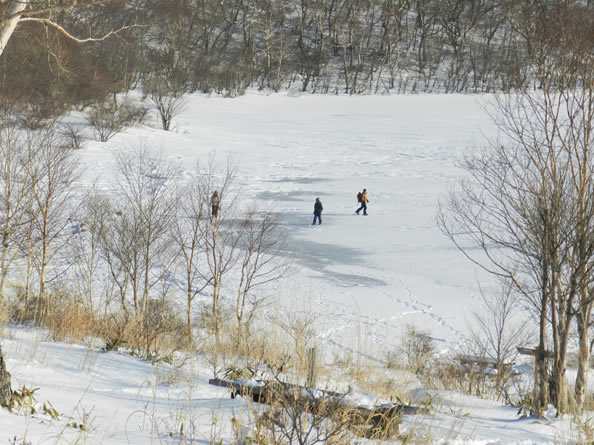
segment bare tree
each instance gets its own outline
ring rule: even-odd
[[[576,31],[585,26],[590,29],[594,18],[594,12],[581,4],[561,3],[536,11],[537,27],[528,26],[525,34],[530,42],[528,53],[533,61],[543,96],[538,100],[528,101],[535,116],[540,117],[541,132],[547,136],[547,143],[558,148],[567,173],[568,192],[563,204],[569,209],[566,234],[568,246],[568,254],[559,271],[565,290],[551,304],[551,322],[554,352],[553,376],[555,382],[553,389],[558,410],[564,413],[571,401],[565,383],[565,361],[569,330],[575,314],[579,339],[578,372],[575,384],[575,398],[577,411],[583,410],[587,370],[590,356],[588,330],[594,299],[592,292],[594,273],[594,235],[592,228],[594,217],[592,148],[594,121],[594,65],[591,49],[594,44],[594,33]]]
[[[33,201],[31,212],[33,247],[35,251],[33,255],[34,264],[37,270],[39,283],[38,294],[41,302],[45,298],[46,286],[48,279],[48,267],[56,252],[60,252],[59,243],[65,244],[70,236],[64,232],[71,223],[71,218],[75,210],[75,195],[77,191],[73,185],[80,177],[81,171],[73,150],[67,142],[60,138],[54,127],[48,129],[28,133],[28,144],[31,157],[29,167],[29,174],[32,179],[32,186],[31,190]]]
[[[211,323],[217,345],[220,345],[220,332],[221,322],[220,318],[222,286],[228,273],[238,262],[238,252],[241,238],[238,234],[238,227],[240,223],[240,190],[235,188],[236,170],[230,161],[223,171],[212,157],[209,161],[206,171],[198,169],[200,199],[206,203],[210,203],[211,197],[215,190],[219,192],[221,208],[216,215],[211,212],[208,218],[204,219],[200,226],[201,234],[205,249],[204,279],[209,282],[212,294]]]
[[[173,118],[183,111],[186,102],[182,95],[187,91],[183,81],[161,76],[157,76],[148,80],[144,85],[144,93],[158,113],[161,119],[162,129],[168,132],[171,128]]]
[[[135,257],[138,250],[135,240],[136,236],[135,226],[130,224],[129,218],[124,218],[123,211],[116,208],[109,198],[99,196],[86,203],[94,208],[93,213],[98,216],[94,224],[90,225],[88,229],[95,230],[93,236],[98,239],[101,253],[107,265],[110,278],[117,289],[121,308],[124,314],[125,322],[129,319],[129,309],[127,299]]]
[[[428,89],[431,80],[439,62],[441,54],[435,51],[436,47],[433,41],[438,37],[438,21],[441,13],[438,8],[439,3],[434,0],[413,0],[413,10],[416,17],[416,23],[414,28],[413,49],[416,53],[415,55],[418,74],[424,84],[424,89]]]
[[[560,7],[553,10],[550,16],[552,33],[546,35],[544,41],[543,56],[547,61],[553,58],[555,63],[547,63],[541,73],[544,96],[547,103],[560,104],[563,108],[554,128],[558,144],[562,146],[570,165],[572,200],[571,206],[573,215],[570,239],[573,248],[569,260],[573,273],[568,282],[568,287],[575,296],[573,311],[577,326],[579,348],[577,373],[574,392],[577,411],[581,412],[584,407],[587,379],[591,353],[589,331],[594,302],[594,173],[594,55],[591,50],[594,45],[594,33],[591,28],[594,21],[594,10],[578,3],[570,7]],[[583,26],[591,31],[583,33],[579,31]]]
[[[591,293],[593,248],[591,229],[594,218],[591,149],[594,101],[592,91],[592,65],[588,48],[593,47],[575,36],[576,23],[581,10],[558,4],[555,8],[535,11],[540,26],[526,28],[529,51],[541,87],[539,92],[520,90],[499,100],[493,118],[507,139],[483,155],[475,156],[464,163],[475,183],[463,185],[441,209],[439,221],[445,233],[470,257],[490,271],[511,281],[538,313],[539,343],[537,349],[537,393],[535,410],[539,412],[547,406],[548,398],[546,363],[547,328],[551,328],[553,352],[552,384],[549,393],[560,414],[567,411],[571,400],[566,375],[567,348],[576,305],[586,314],[592,302]],[[464,239],[481,248],[484,255],[481,259],[470,252]],[[583,330],[585,337],[580,344],[588,357],[587,328]]]
[[[127,322],[130,311],[128,297],[132,292],[132,305],[135,315],[142,317],[146,310],[151,289],[166,276],[175,252],[170,247],[169,229],[176,209],[177,189],[172,180],[177,171],[175,167],[165,161],[162,157],[153,155],[145,147],[138,147],[130,152],[117,154],[116,159],[116,171],[115,190],[111,196],[94,195],[85,203],[89,209],[89,216],[93,215],[96,219],[87,225],[88,230],[92,231],[91,240],[96,240],[100,255],[105,262],[111,279],[117,289],[121,306]]]
[[[110,216],[110,209],[109,204],[105,198],[94,191],[85,197],[80,210],[80,215],[75,221],[74,229],[75,235],[70,243],[70,247],[74,269],[73,276],[79,294],[85,296],[88,307],[92,313],[100,308],[94,303],[104,297],[103,313],[107,315],[112,294],[111,290],[114,285],[110,280],[106,280],[110,283],[103,285],[101,292],[96,292],[96,285],[97,275],[101,272],[102,260],[104,259],[105,237],[118,236],[112,233],[106,234],[106,221]],[[115,281],[117,284],[117,273]]]
[[[383,53],[383,64],[382,69],[389,73],[386,89],[391,89],[395,87],[396,80],[396,76],[403,68],[401,57],[407,52],[409,47],[412,43],[408,36],[409,28],[405,20],[409,6],[409,0],[387,0],[382,7],[381,22],[381,42],[380,47]],[[383,81],[380,77],[378,84]]]
[[[262,78],[260,82],[261,87],[267,87],[277,91],[281,88],[287,74],[290,52],[290,42],[287,35],[283,31],[283,23],[287,20],[285,2],[271,2],[264,7],[255,21],[254,25],[255,31],[254,33],[257,39],[254,58],[255,62],[260,64],[262,73]]]
[[[438,214],[438,224],[447,236],[473,261],[494,275],[514,283],[517,289],[535,308],[540,328],[536,377],[539,409],[544,409],[548,403],[547,377],[544,362],[544,354],[546,343],[546,329],[549,307],[559,286],[558,274],[551,273],[559,269],[559,258],[563,257],[559,231],[564,215],[559,213],[565,207],[559,206],[563,182],[559,176],[551,174],[547,160],[556,153],[550,147],[522,142],[515,144],[495,145],[490,153],[479,154],[464,161],[464,167],[470,174],[472,179],[463,181],[458,189],[452,191],[449,197],[441,202]],[[479,247],[479,251],[473,251],[472,247]]]
[[[116,156],[116,168],[117,172],[116,187],[117,200],[110,206],[115,209],[110,224],[112,228],[104,237],[114,237],[107,244],[110,259],[117,258],[117,266],[112,263],[112,271],[122,278],[121,287],[125,293],[126,283],[131,286],[135,312],[140,315],[146,311],[150,288],[163,277],[166,267],[173,260],[167,235],[176,210],[177,196],[176,187],[172,181],[177,171],[175,166],[167,162],[160,156],[153,155],[145,147],[140,147],[129,153],[121,153]]]
[[[222,168],[212,156],[204,169],[198,166],[196,178],[184,191],[172,233],[174,243],[179,251],[178,259],[184,276],[183,289],[186,296],[188,335],[192,337],[192,302],[199,293],[210,287],[212,295],[212,305],[209,320],[218,345],[221,326],[221,300],[223,287],[233,290],[238,333],[248,334],[247,327],[263,298],[254,295],[256,289],[286,274],[288,263],[279,256],[283,238],[276,230],[276,218],[272,213],[259,212],[253,207],[241,209],[241,191],[235,187],[236,171],[231,162]],[[221,198],[216,210],[212,208],[211,198],[215,190]]]
[[[4,13],[4,20],[0,24],[0,55],[2,53],[22,17],[22,12],[26,9],[29,2],[25,1],[11,1],[8,5]]]
[[[0,55],[2,54],[19,23],[28,22],[36,22],[55,29],[68,38],[80,43],[101,41],[118,32],[125,28],[113,30],[104,35],[96,36],[78,37],[72,34],[66,29],[55,19],[54,14],[61,13],[75,9],[83,11],[102,7],[109,1],[103,0],[86,0],[82,1],[74,0],[69,0],[59,3],[49,1],[27,0],[7,0],[2,2],[2,6],[6,5],[4,10],[3,17],[0,21]]]
[[[492,360],[496,371],[495,388],[498,397],[508,397],[507,390],[508,382],[511,375],[510,365],[515,362],[518,356],[517,347],[525,345],[531,337],[529,330],[529,324],[518,316],[518,301],[514,292],[514,285],[503,283],[502,288],[488,294],[481,290],[481,306],[472,311],[473,323],[469,330],[473,351],[482,357]]]
[[[18,243],[20,235],[28,221],[30,207],[32,202],[31,188],[33,179],[29,176],[26,144],[23,133],[17,130],[15,126],[9,124],[0,128],[0,228],[1,232],[0,257],[0,300],[4,297],[9,271],[11,265],[19,253]]]
[[[210,279],[204,277],[200,270],[201,262],[204,257],[205,245],[202,226],[209,217],[209,203],[205,201],[205,195],[200,191],[199,183],[193,181],[182,193],[183,198],[179,202],[179,207],[176,213],[171,236],[176,247],[179,251],[178,260],[181,264],[184,278],[182,287],[186,297],[186,311],[188,338],[191,346],[193,340],[192,315],[192,305],[194,298],[210,284]]]
[[[265,212],[261,213],[252,207],[242,218],[239,234],[241,238],[238,251],[240,272],[236,284],[236,295],[235,310],[238,332],[238,339],[248,337],[250,323],[257,309],[264,299],[253,294],[264,285],[286,276],[290,267],[290,261],[284,257],[282,250],[284,242],[284,237],[277,229],[278,217],[274,214]]]

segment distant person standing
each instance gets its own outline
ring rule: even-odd
[[[312,225],[315,225],[317,219],[320,226],[322,224],[321,215],[323,210],[323,206],[322,203],[319,198],[316,198],[316,200],[314,204],[314,212],[313,210],[314,217]]]
[[[366,189],[363,189],[363,192],[357,195],[358,199],[360,203],[360,207],[356,210],[357,215],[362,209],[363,211],[363,215],[367,217],[367,203],[369,202],[367,198],[367,193]]]
[[[210,202],[211,206],[211,214],[214,218],[218,218],[218,213],[220,209],[220,198],[218,192],[219,191],[214,191],[213,196],[212,194]]]

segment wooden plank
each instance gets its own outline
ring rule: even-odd
[[[234,380],[228,380],[215,378],[209,380],[209,384],[226,388],[231,389],[233,398],[237,395],[249,396],[256,401],[263,403],[268,403],[273,396],[280,391],[287,393],[293,393],[298,392],[303,395],[317,400],[332,399],[340,401],[345,395],[337,392],[314,389],[308,389],[298,385],[260,380],[256,380],[252,383]],[[377,415],[391,417],[401,416],[404,414],[411,414],[428,413],[428,409],[416,407],[408,405],[394,404],[383,404],[372,408],[356,405],[351,408],[358,411],[363,416],[370,416]]]
[[[267,403],[267,399],[269,391],[266,389],[267,382],[259,380],[257,380],[252,384],[245,382],[215,378],[209,380],[209,384],[226,388],[231,389],[231,397],[234,398],[238,395],[251,397],[255,402],[262,403]]]
[[[533,348],[517,347],[517,351],[522,355],[524,355],[536,357],[538,354],[538,350],[537,348]],[[545,358],[554,358],[554,356],[553,352],[549,351],[545,351]]]
[[[461,355],[457,357],[459,363],[465,366],[476,366],[482,369],[497,369],[497,361],[494,359],[488,357],[468,355]],[[513,367],[513,363],[506,362],[500,364],[502,370],[508,372]]]

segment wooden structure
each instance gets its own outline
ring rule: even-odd
[[[523,355],[532,356],[536,358],[538,354],[538,349],[536,348],[532,348],[518,347],[516,348],[519,354]],[[553,352],[544,350],[545,357],[546,359],[550,359],[554,358],[554,356]]]
[[[297,397],[306,399],[309,403],[302,404],[308,411],[320,414],[318,410],[328,409],[328,401],[334,406],[344,410],[348,415],[354,428],[354,432],[361,436],[376,438],[383,437],[395,437],[398,433],[398,426],[402,421],[402,416],[408,414],[427,413],[428,409],[405,405],[389,403],[371,407],[355,405],[348,401],[345,394],[274,381],[256,380],[245,381],[241,380],[228,380],[215,378],[209,380],[209,384],[231,389],[231,398],[238,396],[249,397],[255,402],[271,405],[275,403],[280,403],[284,400],[293,400]]]
[[[458,358],[459,363],[463,366],[466,371],[478,372],[490,375],[494,375],[499,371],[497,361],[491,358],[483,356],[467,355],[460,355]],[[508,375],[513,374],[513,363],[506,363],[508,362],[499,364],[499,368],[503,374]]]

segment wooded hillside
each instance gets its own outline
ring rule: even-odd
[[[233,96],[242,94],[248,86],[276,91],[291,88],[313,93],[348,94],[373,94],[423,92],[478,92],[505,91],[530,82],[533,63],[527,55],[544,38],[553,38],[566,14],[583,16],[584,32],[593,32],[594,3],[582,0],[211,0],[132,0],[88,1],[89,7],[65,7],[70,1],[55,1],[30,2],[27,21],[20,23],[1,57],[0,84],[2,97],[43,109],[59,111],[72,105],[83,105],[105,96],[140,86],[174,95],[195,91],[212,92]],[[117,32],[100,41],[79,44],[49,21],[81,39]],[[12,2],[2,2],[6,11]]]

